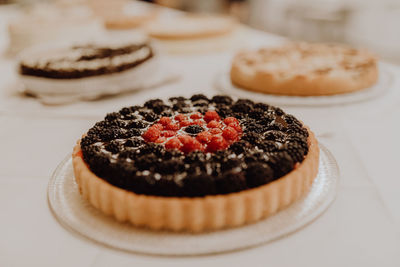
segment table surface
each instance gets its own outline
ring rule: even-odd
[[[192,55],[169,56],[165,58],[167,66],[181,75],[181,79],[175,83],[136,93],[94,102],[82,102],[64,106],[43,106],[34,99],[22,97],[12,91],[15,77],[13,62],[9,59],[0,59],[0,199],[0,266],[140,266],[144,264],[151,266],[243,266],[247,264],[254,266],[356,266],[400,266],[400,177],[398,171],[400,144],[400,78],[400,68],[392,65],[387,66],[393,77],[391,88],[388,93],[374,100],[348,105],[321,107],[282,106],[289,112],[301,119],[315,131],[320,140],[335,156],[341,171],[341,178],[337,198],[330,208],[317,220],[300,231],[268,244],[236,252],[197,257],[161,257],[123,252],[98,245],[64,229],[52,215],[48,206],[46,192],[49,179],[56,166],[68,155],[79,136],[107,113],[126,105],[138,104],[152,97],[180,95],[188,96],[199,92],[211,95],[217,93],[213,85],[216,73],[228,70],[234,49],[221,52]],[[280,37],[246,28],[246,39],[241,45],[275,44],[280,41]],[[5,29],[7,16],[0,16],[1,47],[5,47],[6,38]]]

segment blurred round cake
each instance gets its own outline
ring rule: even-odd
[[[367,51],[334,44],[300,43],[291,43],[278,47],[266,48],[250,51],[244,51],[238,54],[234,57],[230,73],[232,83],[246,90],[256,91],[264,93],[282,95],[306,96],[332,95],[353,92],[367,88],[375,84],[378,78],[378,73],[377,60],[372,54]]]
[[[59,8],[54,5],[36,5],[25,10],[19,18],[10,22],[8,26],[9,40],[9,46],[8,53],[13,56],[26,48],[44,43],[59,42],[69,43],[75,41],[89,40],[92,38],[96,38],[103,34],[103,28],[100,21],[92,16],[89,9],[83,7],[69,8]]]
[[[199,15],[184,15],[182,16],[178,16],[165,18],[155,21],[150,22],[144,27],[149,36],[157,39],[166,50],[170,52],[197,52],[219,50],[225,49],[235,42],[235,34],[237,26],[236,21],[232,18],[225,16]]]
[[[107,0],[88,0],[88,3],[95,15],[99,17],[103,21],[104,25],[107,29],[118,30],[123,30],[127,29],[136,28],[142,25],[147,22],[152,20],[156,18],[158,14],[158,10],[153,6],[147,5],[138,1],[118,0],[111,1]]]
[[[132,40],[128,40],[115,42],[108,40],[70,46],[56,46],[56,45],[36,47],[22,53],[19,68],[20,78],[28,92],[35,94],[92,94],[112,93],[126,90],[138,85],[141,81],[153,73],[157,65],[154,59],[154,52],[147,40],[143,39]]]

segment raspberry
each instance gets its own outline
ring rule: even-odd
[[[225,139],[229,141],[233,141],[237,140],[238,136],[238,134],[234,128],[227,126],[229,127],[226,127],[223,131],[222,135]]]
[[[199,141],[187,135],[182,135],[177,138],[181,141],[181,143],[184,145],[181,147],[181,151],[185,153],[188,153],[192,151],[199,150],[203,150],[203,147]]]
[[[153,142],[157,143],[164,143],[166,141],[166,137],[161,136],[156,140]]]
[[[229,123],[227,126],[232,128],[239,133],[243,132],[242,131],[242,130],[241,126],[237,123]]]
[[[201,119],[202,117],[202,115],[198,112],[193,114],[189,117],[192,119]]]
[[[206,112],[204,116],[204,119],[207,123],[213,120],[220,120],[220,118],[217,112],[212,110],[210,110]]]
[[[179,114],[174,117],[175,120],[180,122],[188,119],[187,118],[186,116],[182,114]]]
[[[230,123],[235,123],[239,125],[239,121],[234,117],[228,117],[224,119],[224,123],[227,125],[232,124]]]
[[[191,136],[187,135],[179,135],[178,137],[179,141],[183,144],[187,144],[187,143],[191,142],[191,141],[193,138]]]
[[[165,148],[168,149],[181,149],[179,148],[183,145],[182,144],[178,138],[174,137],[175,138],[172,138],[165,143]]]
[[[176,132],[171,130],[165,130],[167,131],[163,131],[161,134],[162,136],[167,137],[171,137],[176,135]]]
[[[188,126],[192,124],[191,122],[187,120],[184,120],[180,122],[179,125],[181,128]]]
[[[165,126],[171,123],[171,119],[168,117],[161,117],[159,121],[159,123]]]
[[[199,119],[195,119],[197,120],[192,120],[194,121],[190,124],[193,125],[203,125],[204,123],[205,122]]]
[[[222,136],[218,135],[214,136],[213,136],[207,148],[209,152],[214,152],[218,150],[226,149],[228,147],[228,143],[226,141]]]
[[[218,128],[213,128],[209,130],[210,133],[214,135],[217,135],[222,133],[222,130]]]
[[[149,128],[159,129],[157,130],[163,130],[163,128],[164,128],[162,124],[157,123],[153,125]]]
[[[208,129],[209,128],[222,128],[222,127],[221,123],[215,120],[213,120],[211,121],[207,124]]]
[[[195,139],[193,139],[193,143],[192,141],[189,145],[185,146],[185,149],[187,146],[187,151],[189,152],[198,150],[199,151],[203,151],[204,149],[203,145],[197,140]],[[183,152],[185,152],[184,150]]]
[[[176,131],[180,129],[180,126],[178,124],[174,123],[170,123],[166,125],[165,128],[165,129],[169,130]]]
[[[199,133],[196,138],[196,139],[202,143],[209,143],[211,140],[213,135],[212,134],[212,133],[205,131],[200,133]]]
[[[157,140],[160,136],[161,132],[159,129],[150,127],[142,136],[146,141],[153,142]]]

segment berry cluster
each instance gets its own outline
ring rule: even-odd
[[[198,112],[186,115],[182,114],[175,115],[172,119],[169,117],[162,117],[145,131],[142,136],[145,141],[164,144],[166,149],[176,149],[186,153],[194,151],[213,152],[224,149],[239,139],[242,133],[242,129],[237,119],[233,117],[228,117],[222,120],[216,111],[210,110],[205,112],[204,116]]]
[[[125,107],[118,112],[108,113],[104,120],[95,124],[81,141],[82,157],[95,174],[114,185],[139,194],[166,196],[185,196],[190,197],[231,193],[259,186],[278,179],[294,169],[297,163],[301,163],[308,152],[308,131],[297,119],[278,108],[244,99],[234,100],[228,96],[219,95],[209,98],[203,95],[194,95],[188,99],[181,97],[174,97],[165,102],[159,99],[148,100],[143,106]]]

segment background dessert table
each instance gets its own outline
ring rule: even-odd
[[[400,67],[387,65],[393,77],[392,90],[376,100],[349,105],[321,107],[310,107],[292,106],[282,108],[300,118],[315,131],[320,141],[328,147],[337,159],[341,172],[340,186],[336,201],[320,218],[300,231],[269,244],[236,252],[198,257],[162,257],[122,252],[93,243],[64,229],[52,215],[47,203],[47,184],[54,169],[70,153],[77,138],[107,113],[126,105],[138,104],[149,98],[182,95],[188,96],[200,92],[211,95],[219,92],[213,86],[217,73],[228,69],[234,51],[196,55],[167,56],[164,63],[182,77],[178,82],[153,89],[94,102],[82,102],[64,106],[43,106],[34,99],[21,97],[11,90],[15,79],[13,62],[5,57],[0,60],[0,266],[144,266],[245,266],[400,266],[400,175],[398,171],[400,144]],[[246,40],[249,44],[273,44],[280,41],[280,37],[245,28]],[[6,47],[6,36],[7,10],[0,10],[0,48]]]

